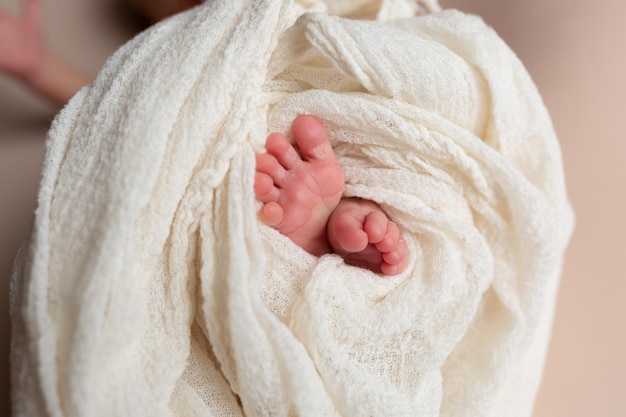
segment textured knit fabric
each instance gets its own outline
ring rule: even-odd
[[[565,188],[559,147],[546,109],[520,61],[482,20],[456,11],[440,11],[434,2],[391,1],[299,2],[272,0],[214,0],[156,25],[129,42],[110,58],[93,84],[80,91],[55,120],[49,135],[35,223],[16,262],[11,295],[13,404],[15,416],[86,417],[111,416],[414,416],[471,417],[529,416],[541,375],[562,260],[573,222]],[[324,124],[346,176],[346,194],[373,200],[398,224],[409,246],[409,265],[405,273],[387,278],[344,263],[338,255],[312,256],[258,220],[253,187],[256,152],[261,152],[268,132],[289,133],[291,123],[298,114],[313,114]],[[331,12],[358,18],[374,14],[375,22],[329,16]]]

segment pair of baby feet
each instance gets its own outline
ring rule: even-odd
[[[343,171],[335,155],[323,126],[316,118],[307,115],[298,117],[293,121],[292,129],[295,146],[281,133],[271,133],[266,140],[266,153],[257,154],[254,188],[257,197],[263,204],[258,216],[264,223],[275,228],[309,253],[319,256],[329,253],[339,254],[348,264],[369,269],[375,272],[390,275],[398,274],[407,268],[408,252],[407,245],[395,223],[391,221],[376,203],[363,199],[343,197],[345,181]]]

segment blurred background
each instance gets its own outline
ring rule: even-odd
[[[570,416],[626,417],[626,301],[626,269],[621,264],[626,258],[626,128],[622,125],[626,120],[626,27],[623,23],[626,5],[622,0],[499,0],[441,0],[442,6],[478,14],[500,34],[524,62],[545,100],[561,142],[569,191],[577,216],[577,224],[567,255],[560,289],[552,338],[543,381],[536,403],[534,417]],[[9,283],[13,259],[30,225],[33,215],[45,146],[45,136],[56,110],[50,103],[7,76],[0,75],[0,415],[10,415],[9,351],[10,321],[8,310]],[[43,26],[47,47],[78,68],[94,75],[109,55],[140,29],[141,25],[125,10],[120,0],[44,0]],[[0,8],[17,15],[21,13],[20,0],[0,0]]]

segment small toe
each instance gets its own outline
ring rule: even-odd
[[[270,155],[274,156],[278,163],[287,170],[292,169],[302,162],[301,157],[293,146],[284,135],[277,133],[273,133],[266,139],[266,147],[267,151]]]
[[[284,211],[282,207],[278,203],[274,202],[269,202],[262,207],[259,212],[259,216],[262,221],[269,226],[274,227],[278,225],[282,220]]]
[[[398,265],[394,264],[389,264],[385,262],[382,262],[380,268],[382,274],[385,275],[395,275],[401,272]]]
[[[393,265],[397,266],[397,271],[393,274],[401,272],[407,267],[408,263],[408,247],[405,240],[403,238],[399,238],[397,247],[396,249],[386,253],[383,253],[383,264],[389,265]],[[381,270],[383,269],[381,265]]]
[[[397,225],[392,221],[388,221],[384,235],[384,236],[380,241],[376,243],[376,248],[384,253],[393,251],[397,248],[400,235],[399,229]]]
[[[390,264],[382,261],[380,269],[384,275],[396,275],[401,273],[405,271],[408,265],[408,258],[405,257],[400,263],[396,264]]]
[[[261,173],[265,174],[271,178],[274,184],[278,185],[283,184],[286,178],[287,174],[285,169],[277,160],[273,155],[266,153],[261,153],[256,156],[256,169],[257,173]]]
[[[387,226],[388,220],[386,216],[382,211],[377,210],[373,211],[367,215],[363,223],[363,230],[368,234],[369,243],[377,244],[385,238],[387,230]]]
[[[272,201],[277,201],[281,192],[275,187],[273,179],[268,175],[264,173],[257,172],[255,175],[254,186],[254,191],[257,198],[261,201],[265,203]]]

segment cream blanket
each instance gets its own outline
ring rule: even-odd
[[[58,116],[50,132],[34,228],[18,259],[12,289],[13,406],[16,416],[474,416],[529,416],[541,375],[563,254],[573,222],[566,195],[558,144],[542,101],[519,60],[479,18],[422,5],[431,15],[412,18],[419,5],[406,0],[334,2],[332,13],[377,15],[378,22],[345,19],[305,10],[324,10],[324,3],[271,0],[214,0],[155,26],[128,43],[109,60],[94,83],[80,92]],[[398,277],[383,277],[345,264],[335,255],[313,257],[256,219],[259,206],[253,194],[254,158],[269,131],[287,131],[293,119],[300,113],[314,114],[325,124],[347,177],[347,194],[374,200],[398,223],[410,246],[410,268]]]

